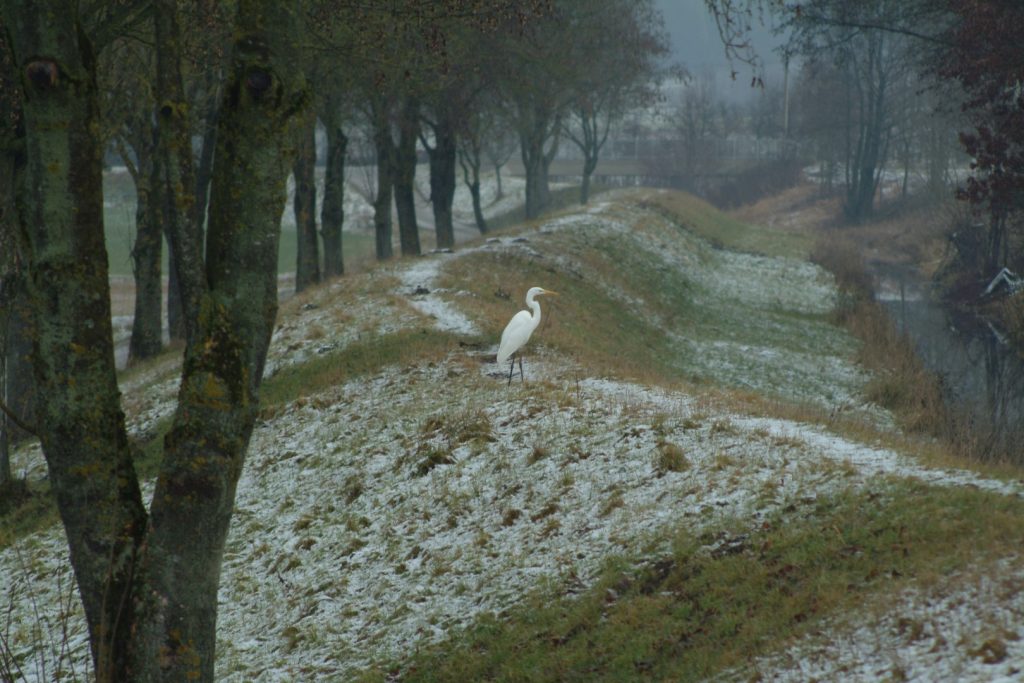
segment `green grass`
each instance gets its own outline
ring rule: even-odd
[[[558,291],[562,296],[542,302],[546,317],[531,344],[542,344],[571,356],[590,375],[608,375],[654,384],[698,383],[773,392],[778,399],[821,404],[838,399],[818,367],[832,367],[838,359],[853,358],[856,341],[830,321],[829,313],[810,313],[780,304],[767,304],[738,295],[725,296],[712,285],[706,287],[698,273],[729,268],[728,255],[710,247],[708,242],[680,229],[680,224],[706,234],[731,220],[695,199],[682,194],[677,205],[687,208],[690,224],[667,210],[654,213],[633,210],[629,203],[611,216],[634,226],[633,234],[596,229],[560,230],[545,234],[527,233],[533,252],[473,253],[449,264],[441,284],[456,290],[469,290],[475,296],[460,299],[460,306],[471,302],[481,327],[498,333],[509,317],[522,307],[521,294],[534,284]],[[659,243],[672,243],[679,257],[679,266],[669,267],[655,253]],[[856,391],[856,375],[846,374],[840,394]],[[768,237],[762,229],[745,228],[749,235]]]
[[[51,526],[58,520],[55,504],[51,496],[48,483],[18,482],[13,490],[0,492],[5,497],[4,504],[0,508],[0,551],[4,550],[18,539]]]
[[[555,188],[550,192],[550,204],[545,211],[546,215],[579,205],[580,190],[578,186]],[[518,226],[527,221],[525,213],[525,206],[521,206],[498,216],[488,221],[488,230],[492,232],[502,230],[514,226]],[[593,183],[590,190],[590,201],[594,201],[600,194],[612,188],[600,183]]]
[[[450,265],[441,282],[444,287],[452,286],[472,292],[477,314],[484,318],[481,328],[494,331],[495,339],[505,323],[522,305],[520,297],[529,287],[537,284],[559,292],[558,299],[548,298],[542,302],[546,319],[535,333],[531,344],[539,343],[567,354],[593,372],[642,380],[660,377],[681,377],[677,353],[670,340],[641,313],[623,309],[620,302],[588,279],[578,279],[568,272],[551,268],[543,262],[516,255],[481,252],[465,256]],[[678,271],[664,271],[659,295],[677,301],[678,307],[672,315],[684,317],[687,304],[686,281]],[[614,251],[610,248],[605,252],[598,251],[590,255],[597,261],[614,259]],[[651,271],[634,273],[643,280],[652,275]],[[494,295],[499,291],[511,293],[508,299]]]
[[[105,173],[104,178],[104,189],[105,199],[104,218],[109,269],[111,276],[132,276],[131,250],[135,237],[135,191],[128,174]],[[343,255],[346,269],[351,270],[359,267],[375,258],[375,242],[373,234],[344,232],[343,237]],[[297,235],[294,228],[282,227],[278,258],[278,273],[294,272],[297,258]],[[168,267],[166,240],[163,249],[162,272],[166,275]]]
[[[299,398],[321,392],[351,379],[378,371],[387,365],[421,363],[439,360],[456,341],[451,335],[431,329],[418,329],[365,339],[336,352],[317,356],[304,363],[284,368],[261,385],[261,403],[265,416],[280,406]],[[0,551],[19,538],[58,523],[58,514],[47,483],[29,485],[26,491],[19,491],[18,500],[14,505],[0,509]],[[171,427],[173,418],[168,416],[156,424],[152,438],[134,444],[136,473],[140,481],[154,478],[158,473],[163,452],[164,438]],[[176,349],[167,353],[181,353]]]
[[[389,672],[400,672],[402,681],[546,681],[703,680],[814,629],[823,617],[874,604],[885,608],[886,598],[913,582],[927,586],[955,571],[1016,553],[1024,539],[1024,501],[968,489],[936,488],[902,481],[873,492],[850,492],[793,505],[797,508],[771,518],[756,532],[734,525],[696,538],[681,528],[670,553],[644,562],[639,570],[635,557],[610,560],[593,587],[574,597],[550,588],[525,597],[524,603],[506,615],[481,617],[472,627],[403,660],[386,662],[362,675],[362,681],[385,681]]]
[[[423,364],[442,358],[456,341],[452,335],[430,328],[403,330],[392,334],[371,337],[351,344],[341,350],[313,357],[303,363],[287,366],[262,383],[261,391],[261,406],[271,410],[297,398],[315,394],[355,378],[378,371],[389,365]]]
[[[813,245],[814,238],[802,231],[775,228],[771,229],[746,223],[732,218],[701,199],[682,192],[651,193],[646,199],[647,206],[663,211],[671,218],[680,222],[689,230],[706,239],[717,247],[742,252],[795,258],[805,261]]]

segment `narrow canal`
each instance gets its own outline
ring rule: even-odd
[[[914,341],[918,354],[927,367],[940,376],[947,404],[957,419],[957,438],[971,440],[967,445],[978,458],[999,460],[1007,459],[1019,464],[1024,463],[1024,359],[1018,351],[1011,347],[993,322],[976,315],[953,313],[943,307],[933,294],[931,285],[905,273],[877,273],[876,298],[886,306],[898,326]]]

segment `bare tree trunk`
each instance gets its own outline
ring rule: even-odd
[[[316,223],[316,191],[315,168],[316,156],[315,131],[316,115],[308,115],[299,136],[298,152],[293,168],[295,182],[293,207],[297,234],[296,292],[300,292],[312,285],[320,281],[318,237]]]
[[[11,396],[8,371],[10,355],[9,341],[12,329],[12,319],[11,310],[15,297],[15,275],[13,271],[14,251],[11,246],[4,213],[0,213],[0,243],[0,400],[5,408],[0,413],[0,512],[3,508],[3,501],[13,481],[9,450],[11,443],[10,432],[11,424],[6,410],[11,410]],[[0,170],[0,187],[7,189],[6,179]],[[6,197],[14,198],[12,193]]]
[[[399,224],[401,255],[419,255],[421,251],[415,207],[415,194],[414,183],[417,159],[416,154],[416,145],[419,129],[419,104],[413,96],[407,96],[403,101],[399,121],[399,140],[391,157],[392,161],[395,205]]]
[[[525,179],[525,218],[530,219],[538,217],[546,206],[546,189],[541,182],[542,174],[542,155],[532,140],[523,138],[522,160],[524,165]]]
[[[381,104],[374,113],[374,140],[376,152],[377,188],[373,203],[376,250],[377,260],[389,259],[393,256],[391,207],[392,201],[392,162],[393,146],[386,112]]]
[[[585,154],[581,185],[580,203],[585,205],[589,202],[591,177],[596,167],[598,161],[596,151],[592,155],[588,150]]]
[[[191,210],[191,219],[195,232],[195,238],[199,245],[203,245],[209,193],[216,142],[216,136],[220,88],[217,87],[218,96],[212,97],[204,119],[204,129],[202,143],[195,175],[195,201]],[[169,258],[168,271],[167,318],[170,340],[184,341],[185,333],[181,293],[174,249],[170,241],[171,236],[167,232]]]
[[[581,107],[574,114],[573,118],[579,122],[579,135],[567,127],[564,131],[582,152],[584,161],[581,176],[580,203],[585,205],[589,201],[591,181],[591,177],[597,166],[601,149],[607,140],[610,127],[610,117],[606,116],[604,130],[601,130],[601,118],[599,112],[591,108]]]
[[[181,289],[179,281],[177,262],[177,257],[174,246],[170,239],[170,235],[165,228],[164,235],[167,239],[168,255],[168,268],[167,317],[168,333],[171,340],[181,341],[185,339],[185,328]]]
[[[8,354],[9,306],[7,287],[6,269],[0,263],[0,400],[7,409],[9,405],[9,397],[7,377]],[[9,418],[6,411],[0,412],[0,498],[4,497],[13,480],[10,463],[9,438]],[[0,246],[4,241],[0,239]]]
[[[425,145],[429,156],[431,192],[430,196],[435,224],[437,248],[453,248],[455,243],[452,207],[456,188],[456,175],[457,151],[455,130],[451,112],[443,106],[438,113],[438,120],[432,127],[434,138],[434,147]]]
[[[139,154],[137,161],[136,194],[136,239],[132,251],[132,263],[136,292],[133,323],[129,347],[129,358],[133,361],[152,357],[160,353],[162,346],[162,284],[161,261],[163,243],[162,216],[156,215],[163,205],[160,200],[152,201],[151,191],[158,180],[154,173],[153,159],[147,154]]]
[[[550,129],[557,130],[557,124],[551,127],[547,117],[537,114],[526,129],[520,131],[521,153],[526,176],[525,214],[527,219],[537,218],[550,204],[550,191],[548,179],[548,170],[557,150],[557,136],[552,142],[549,150],[545,152],[545,145],[551,136]]]
[[[321,212],[321,225],[324,247],[324,277],[328,278],[342,275],[344,271],[342,233],[344,218],[345,160],[348,139],[342,128],[338,103],[328,98],[324,114],[327,143],[324,191],[324,197]]]
[[[851,179],[847,194],[847,200],[844,210],[848,217],[855,221],[860,221],[872,214],[878,177],[877,173],[886,153],[883,137],[887,134],[885,123],[888,105],[887,76],[885,58],[885,39],[878,32],[867,34],[868,44],[866,49],[864,74],[855,74],[854,83],[858,91],[860,111],[857,140],[853,149]]]
[[[215,96],[211,96],[204,119],[203,137],[195,177],[196,186],[192,220],[197,227],[200,238],[204,233],[209,193],[209,188],[212,172],[214,151],[215,151],[220,88],[218,86]]]
[[[202,270],[202,235],[200,226],[195,220],[195,180],[190,126],[187,116],[188,108],[181,73],[181,51],[175,4],[173,0],[154,0],[154,22],[158,45],[156,67],[156,84],[159,106],[157,112],[157,166],[159,178],[157,190],[164,217],[164,228],[168,241],[174,285],[172,291],[178,291],[186,343],[193,342],[194,323],[199,313],[199,286]]]
[[[9,421],[8,415],[4,412],[0,416],[0,498],[6,498],[7,491],[11,486],[13,481],[12,472],[10,464]],[[9,400],[7,388],[7,375],[6,371],[7,361],[6,326],[6,320],[0,320],[0,398],[6,407]]]
[[[479,145],[468,143],[459,154],[458,159],[463,172],[463,179],[470,192],[476,224],[481,234],[486,234],[488,230],[481,203],[479,170],[481,163]]]
[[[32,348],[29,311],[24,273],[8,270],[6,277],[0,272],[0,347],[0,365],[2,369],[0,384],[0,399],[13,416],[8,416],[5,411],[0,418],[0,436],[8,448],[35,435],[19,426],[33,427],[37,419],[37,393],[30,360]],[[8,480],[12,477],[9,470],[5,474]]]
[[[20,107],[14,96],[15,78],[13,67],[13,59],[5,40],[3,26],[0,24],[0,400],[9,410],[11,405],[10,368],[19,361],[10,352],[15,322],[11,313],[21,288],[18,270],[19,250],[17,246],[17,222],[15,197],[17,168],[25,162],[18,150],[23,143],[23,131],[19,131],[16,122],[21,119]],[[0,413],[0,499],[4,496],[13,481],[9,458],[10,434],[11,425],[6,411]]]

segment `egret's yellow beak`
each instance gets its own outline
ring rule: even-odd
[[[545,290],[540,294],[546,295],[550,295],[559,296],[559,293],[551,290]]]

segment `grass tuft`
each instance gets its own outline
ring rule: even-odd
[[[504,617],[484,616],[471,628],[408,658],[364,672],[358,681],[382,681],[399,672],[402,681],[547,681],[694,680],[712,677],[815,629],[827,615],[849,611],[872,601],[881,604],[914,581],[925,586],[968,566],[1015,554],[1024,540],[1024,528],[1019,523],[1024,501],[967,489],[934,489],[915,482],[901,482],[881,491],[848,492],[795,503],[796,511],[771,517],[755,530],[728,527],[695,538],[681,528],[670,554],[642,560],[626,558],[610,559],[592,587],[577,596],[541,589]],[[979,649],[977,657],[998,656],[998,644]]]
[[[679,472],[684,471],[690,467],[690,463],[687,459],[683,450],[678,444],[666,441],[658,441],[655,451],[654,468],[658,476],[662,476],[669,472]]]
[[[401,330],[392,334],[370,337],[352,344],[343,349],[314,357],[300,364],[286,366],[263,382],[261,389],[261,404],[265,410],[272,410],[300,397],[313,395],[357,377],[368,375],[390,365],[425,364],[441,360],[455,342],[451,335],[432,329]]]

